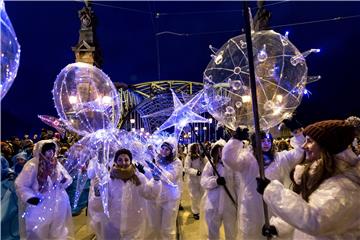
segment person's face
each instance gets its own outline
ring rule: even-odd
[[[170,156],[171,152],[171,151],[168,147],[164,146],[162,146],[160,150],[160,154],[162,157],[166,157]]]
[[[44,155],[46,159],[50,160],[51,159],[55,156],[55,150],[54,149],[50,149],[46,151],[45,151]]]
[[[12,148],[6,143],[5,143],[1,145],[1,152],[5,155],[11,155],[13,151],[12,152]]]
[[[131,165],[131,161],[128,155],[126,154],[120,154],[116,160],[115,162],[118,167],[123,168],[127,168]]]
[[[261,140],[261,144],[262,150],[263,152],[267,152],[270,151],[270,150],[272,146],[272,142],[270,138],[264,138],[262,139]]]
[[[306,140],[302,147],[304,149],[306,156],[306,160],[311,162],[315,161],[319,159],[321,155],[321,149],[318,143],[314,141],[311,137],[307,136],[306,135]]]
[[[20,142],[19,138],[15,138],[12,142],[12,144],[19,147],[21,144],[21,140]]]

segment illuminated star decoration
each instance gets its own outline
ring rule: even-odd
[[[193,111],[194,106],[196,105],[201,98],[203,94],[203,91],[201,91],[196,95],[188,102],[186,104],[182,104],[181,102],[172,89],[171,88],[173,98],[174,106],[174,110],[171,116],[160,126],[158,131],[162,131],[169,128],[174,126],[174,137],[178,140],[183,129],[188,123],[194,123],[198,122],[207,123],[208,121],[207,119],[201,116],[194,112]]]
[[[65,127],[65,123],[60,119],[56,118],[52,116],[44,115],[38,115],[38,117],[41,121],[50,126],[54,128],[63,136],[65,136],[66,129]]]

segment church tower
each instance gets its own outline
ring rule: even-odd
[[[100,51],[96,39],[95,31],[96,29],[96,19],[94,13],[91,8],[89,1],[85,1],[85,5],[78,13],[81,25],[81,29],[79,31],[79,39],[78,44],[74,47],[72,47],[72,50],[75,54],[76,62],[84,62],[89,64],[94,65],[100,68],[102,63]]]

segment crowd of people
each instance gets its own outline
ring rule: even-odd
[[[193,143],[186,146],[166,141],[163,142],[146,167],[133,161],[134,152],[124,148],[116,150],[113,165],[107,170],[109,179],[105,182],[96,175],[91,165],[87,168],[88,182],[88,190],[84,194],[89,219],[88,223],[98,239],[176,239],[176,218],[181,205],[184,184],[187,184],[191,201],[191,209],[193,220],[199,220],[205,226],[202,230],[201,239],[220,239],[220,227],[224,227],[225,239],[265,239],[271,237],[277,237],[281,239],[360,239],[360,149],[358,140],[360,136],[360,119],[353,117],[343,120],[328,120],[311,124],[304,128],[295,120],[283,122],[291,131],[292,137],[288,139],[274,139],[269,132],[260,131],[261,157],[263,161],[264,174],[260,176],[255,134],[249,134],[248,128],[238,128],[227,141],[221,139],[212,143]],[[78,138],[70,135],[63,136],[59,134],[44,130],[38,140],[36,135],[32,139],[27,135],[22,139],[13,136],[9,141],[1,141],[2,189],[2,239],[41,239],[74,239],[71,204],[73,196],[69,190],[76,181],[69,175],[63,164],[66,157],[66,152]],[[268,207],[269,224],[265,224],[263,200]],[[18,229],[9,223],[18,218]],[[165,176],[170,182],[162,181]]]

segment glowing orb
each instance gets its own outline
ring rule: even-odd
[[[81,135],[92,133],[100,129],[109,129],[117,126],[119,121],[122,109],[117,91],[109,77],[99,69],[94,66],[84,63],[79,63],[70,64],[63,69],[57,77],[54,85],[53,92],[55,106],[60,117],[67,125],[70,129]]]
[[[319,50],[313,49],[303,54],[284,36],[271,30],[252,33],[254,61],[256,80],[257,96],[260,125],[262,129],[268,129],[278,124],[285,118],[289,116],[300,104],[307,80],[307,66],[304,58],[311,52]],[[241,125],[253,126],[253,116],[250,83],[247,49],[245,34],[242,34],[227,41],[214,55],[204,72],[205,98],[208,103],[208,111],[213,117],[226,126],[234,130]]]

